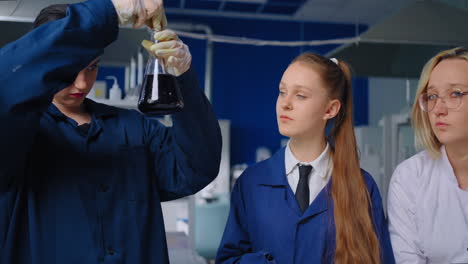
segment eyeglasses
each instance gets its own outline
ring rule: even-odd
[[[437,99],[441,99],[441,101],[445,104],[447,108],[452,109],[457,109],[461,105],[463,96],[468,94],[468,92],[464,92],[458,89],[451,88],[446,91],[443,95],[439,95],[434,93],[428,92],[422,93],[419,98],[419,105],[422,110],[426,112],[431,112],[435,107],[437,103]]]

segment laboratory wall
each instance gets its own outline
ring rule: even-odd
[[[412,107],[417,86],[418,79],[390,78],[384,78],[372,77],[368,79],[369,85],[369,125],[377,126],[380,119],[385,115],[400,113],[406,106]],[[406,80],[409,80],[410,93],[409,94],[410,98],[409,105],[406,99]]]
[[[414,98],[417,88],[418,79],[394,78],[384,78],[372,77],[368,79],[369,121],[367,125],[356,126],[355,130],[360,154],[361,167],[370,173],[374,178],[379,188],[382,198],[384,209],[386,208],[388,186],[394,170],[399,163],[415,154],[418,150],[414,147],[414,132],[410,123],[411,110],[414,102]]]

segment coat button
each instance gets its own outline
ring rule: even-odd
[[[269,261],[273,261],[274,259],[272,255],[268,253],[266,255],[265,253],[265,258]]]
[[[112,255],[111,256],[115,254],[115,253],[114,249],[110,248],[109,247],[107,251],[108,255]]]
[[[99,188],[100,192],[107,192],[109,189],[109,185],[105,184],[100,184]]]

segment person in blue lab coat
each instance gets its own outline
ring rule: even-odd
[[[20,39],[0,49],[0,120],[2,124],[0,139],[0,264],[111,263],[169,263],[162,212],[160,202],[175,199],[195,193],[214,179],[218,173],[221,156],[221,135],[217,119],[208,100],[198,86],[195,73],[190,67],[191,53],[172,31],[162,30],[163,38],[156,36],[165,46],[153,45],[152,50],[157,54],[163,54],[173,71],[181,74],[178,78],[185,104],[184,110],[172,116],[173,126],[169,128],[133,110],[125,110],[97,103],[85,98],[96,78],[98,58],[106,47],[118,37],[118,24],[133,23],[136,27],[156,21],[155,25],[163,27],[165,23],[161,0],[143,0],[147,7],[139,11],[135,8],[137,0],[91,0],[66,7],[54,6],[43,10],[36,21],[38,27]]]
[[[293,60],[282,76],[276,107],[277,120],[280,133],[290,138],[286,147],[281,149],[270,158],[246,169],[237,181],[232,192],[230,213],[215,262],[221,264],[237,263],[241,264],[266,263],[288,264],[325,263],[394,263],[394,259],[380,196],[377,186],[371,176],[360,168],[353,126],[351,77],[349,68],[345,62],[327,58],[311,53],[304,53]],[[332,131],[327,136],[326,127],[328,122],[332,122]]]

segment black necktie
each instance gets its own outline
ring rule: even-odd
[[[309,184],[309,175],[313,167],[310,165],[299,165],[299,180],[295,195],[302,213],[303,212],[308,208],[309,204],[310,195]]]

